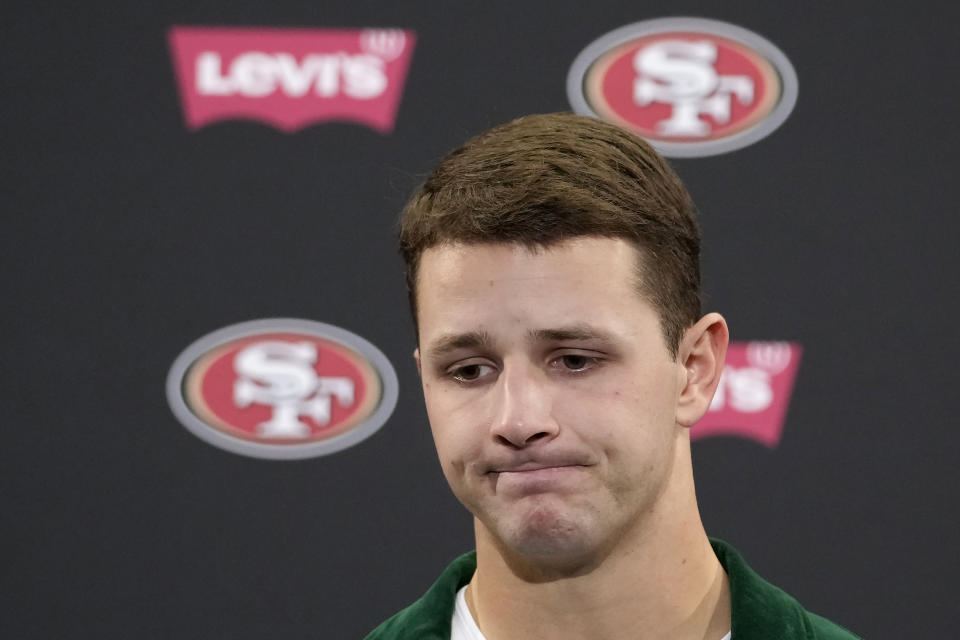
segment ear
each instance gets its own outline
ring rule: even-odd
[[[685,382],[678,399],[676,414],[677,423],[685,427],[690,427],[703,417],[709,406],[719,383],[729,340],[729,333],[725,320],[718,313],[711,313],[706,315],[686,331],[679,347],[678,359],[685,371]]]
[[[422,378],[421,360],[420,358],[419,347],[414,350],[413,356],[415,360],[417,368],[418,373]]]

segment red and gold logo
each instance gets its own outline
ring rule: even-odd
[[[785,55],[770,42],[743,28],[717,21],[689,18],[668,18],[637,23],[611,32],[589,45],[575,60],[568,77],[568,94],[575,111],[619,125],[647,139],[664,155],[682,157],[714,155],[747,146],[768,135],[787,118],[797,99],[797,75]]]
[[[377,430],[389,418],[397,399],[397,378],[387,358],[369,342],[338,327],[300,320],[264,320],[230,326],[196,341],[176,360],[168,378],[168,398],[175,414],[188,429],[206,441],[236,453],[267,458],[300,458],[326,454],[354,445]]]

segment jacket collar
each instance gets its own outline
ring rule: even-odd
[[[730,581],[732,621],[732,636],[737,640],[756,640],[785,639],[808,640],[815,638],[809,617],[796,600],[755,573],[731,545],[711,537],[710,542]],[[452,562],[438,579],[421,598],[379,627],[366,639],[391,638],[415,638],[419,640],[449,640],[456,593],[469,582],[476,568],[476,553],[471,552],[461,556]]]

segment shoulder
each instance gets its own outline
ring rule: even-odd
[[[422,597],[381,624],[368,635],[365,640],[449,640],[456,594],[458,590],[469,582],[476,568],[476,557],[474,551],[461,556],[452,562]]]
[[[808,612],[817,640],[862,640],[861,638],[839,625],[816,614]]]
[[[831,621],[805,610],[797,600],[779,588],[766,581],[753,571],[734,548],[721,540],[711,539],[712,546],[729,579],[731,592],[732,637],[738,640],[766,640],[773,637],[782,640],[861,640],[857,636]]]

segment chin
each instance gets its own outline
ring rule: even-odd
[[[540,505],[513,522],[507,523],[502,522],[493,530],[500,541],[512,554],[531,563],[556,568],[568,567],[581,564],[594,554],[598,546],[587,523],[571,514],[560,512]]]

